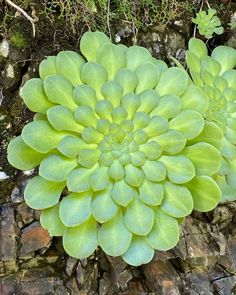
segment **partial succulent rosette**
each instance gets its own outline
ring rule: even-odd
[[[209,98],[209,106],[204,116],[207,121],[206,125],[210,125],[213,122],[217,124],[221,130],[208,131],[215,134],[215,139],[219,138],[221,133],[223,134],[223,138],[221,148],[218,140],[217,145],[220,149],[223,158],[221,167],[216,178],[217,181],[222,191],[222,201],[236,200],[236,115],[236,71],[234,68],[236,64],[236,50],[230,47],[224,46],[217,46],[209,57],[206,45],[200,39],[192,38],[189,42],[189,49],[186,53],[186,59],[190,74],[194,84],[201,88]],[[200,139],[204,136],[206,142],[209,142],[206,137],[208,136],[202,134]],[[215,144],[211,141],[210,139],[210,144]]]
[[[196,15],[196,17],[192,19],[192,22],[196,24],[200,34],[204,36],[209,39],[212,38],[214,33],[218,34],[216,35],[220,35],[224,32],[224,28],[221,26],[221,22],[219,18],[216,14],[218,12],[214,9],[210,8],[207,11],[203,10],[199,11]]]
[[[221,162],[221,155],[214,145],[203,140],[197,143],[193,142],[207,127],[202,115],[208,107],[209,101],[201,89],[189,83],[189,77],[185,71],[176,67],[168,68],[165,63],[154,59],[146,48],[138,46],[127,47],[112,44],[106,36],[99,32],[87,32],[82,37],[80,47],[83,57],[76,52],[64,51],[43,61],[40,65],[40,79],[30,79],[21,90],[21,95],[26,105],[36,113],[33,121],[24,127],[21,135],[11,141],[8,147],[8,160],[14,166],[21,170],[31,169],[39,165],[39,175],[31,179],[25,190],[25,200],[30,207],[43,210],[41,217],[41,225],[53,236],[63,236],[63,245],[69,255],[82,259],[92,254],[99,245],[110,256],[121,256],[128,264],[139,265],[149,262],[152,258],[155,250],[167,250],[173,248],[179,240],[179,222],[194,209],[203,212],[213,209],[222,197],[218,186],[212,177],[219,169]],[[203,97],[201,103],[194,101],[193,96]],[[215,133],[210,136],[214,144]]]

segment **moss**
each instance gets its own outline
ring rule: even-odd
[[[15,33],[11,34],[9,41],[10,41],[11,45],[17,48],[21,48],[22,49],[27,47],[28,46],[28,42],[27,40],[22,33],[18,32],[13,32]]]

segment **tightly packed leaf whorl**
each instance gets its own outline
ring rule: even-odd
[[[221,145],[217,145],[220,150],[223,158],[221,167],[217,176],[216,179],[222,191],[222,201],[232,200],[236,200],[236,115],[236,71],[234,68],[236,65],[236,50],[230,47],[224,46],[219,46],[215,48],[210,56],[208,56],[206,45],[200,40],[192,37],[189,42],[189,49],[186,54],[186,59],[190,72],[194,84],[200,87],[209,98],[209,106],[204,116],[209,123],[214,122],[220,127],[221,131],[224,135]],[[207,139],[208,134],[201,134],[205,141],[215,145],[212,141]],[[208,132],[214,133],[216,139],[220,133],[213,130]]]
[[[179,222],[194,209],[203,212],[213,209],[221,198],[220,189],[212,177],[217,173],[221,163],[221,156],[218,150],[221,133],[221,129],[212,123],[206,124],[203,116],[208,108],[209,103],[208,98],[200,88],[189,83],[189,77],[185,71],[176,67],[168,68],[164,62],[155,60],[145,48],[138,46],[127,47],[112,44],[106,36],[99,32],[87,32],[82,37],[80,47],[83,57],[73,51],[64,51],[43,61],[40,66],[40,79],[30,79],[21,90],[21,95],[28,108],[36,113],[34,120],[23,128],[22,134],[11,141],[8,148],[8,161],[17,168],[24,170],[30,169],[39,165],[39,175],[30,180],[25,190],[25,199],[28,205],[35,209],[44,209],[41,215],[41,224],[54,236],[63,236],[63,244],[67,253],[73,257],[84,258],[92,254],[99,245],[110,256],[122,256],[125,261],[133,266],[149,262],[154,254],[154,249],[165,250],[172,248],[177,244],[179,237]],[[207,141],[202,135],[207,133]],[[194,100],[197,95],[199,101]]]

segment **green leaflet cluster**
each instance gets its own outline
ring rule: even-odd
[[[200,34],[204,36],[209,39],[212,38],[213,34],[215,33],[219,35],[220,35],[224,32],[224,28],[221,26],[221,22],[219,18],[216,14],[216,10],[211,8],[209,8],[207,12],[203,10],[202,10],[196,14],[196,18],[192,19],[192,22],[196,24]]]
[[[222,142],[218,146],[221,152],[222,158],[222,162],[221,167],[215,178],[221,189],[222,193],[222,201],[231,201],[236,200],[236,116],[236,71],[234,68],[236,64],[236,50],[230,47],[224,46],[217,46],[209,57],[206,46],[200,39],[192,38],[189,42],[189,49],[186,54],[186,59],[190,74],[194,84],[201,88],[208,97],[209,99],[209,106],[204,116],[209,124],[212,122],[216,123],[220,128],[224,136]],[[204,141],[214,144],[211,140],[209,141],[206,134],[201,135]],[[212,134],[214,133],[217,139],[217,133],[212,130]]]
[[[204,212],[214,209],[221,197],[221,192],[214,178],[221,165],[221,155],[219,151],[223,135],[221,128],[212,122],[207,122],[204,117],[209,107],[209,97],[201,87],[194,85],[185,71],[176,67],[168,68],[164,62],[154,59],[144,47],[115,45],[101,32],[86,32],[81,39],[80,49],[84,57],[73,51],[64,51],[43,61],[39,67],[40,78],[31,79],[23,87],[20,94],[28,108],[36,113],[34,120],[23,128],[22,134],[11,141],[8,147],[8,160],[15,167],[22,170],[28,170],[39,165],[39,175],[31,179],[25,190],[25,200],[31,208],[42,209],[41,224],[53,236],[63,236],[63,245],[69,255],[82,259],[92,254],[99,245],[110,256],[122,256],[127,263],[136,266],[149,262],[152,258],[155,250],[167,250],[173,248],[179,240],[179,224],[193,209]]]

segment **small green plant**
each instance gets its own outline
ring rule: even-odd
[[[196,17],[192,19],[192,22],[196,24],[200,34],[204,36],[208,39],[212,38],[213,34],[215,33],[219,35],[223,33],[224,32],[224,28],[221,26],[221,22],[218,16],[216,16],[216,11],[215,9],[209,8],[207,12],[204,10],[202,10],[196,14]]]
[[[236,50],[230,47],[224,46],[219,46],[213,50],[211,56],[208,56],[207,46],[200,39],[192,38],[189,42],[189,49],[186,54],[186,59],[191,77],[195,85],[202,89],[209,99],[209,106],[204,116],[208,122],[214,122],[220,127],[223,138],[222,142],[217,142],[215,139],[215,143],[207,140],[208,133],[212,132],[214,132],[217,140],[217,134],[220,134],[220,131],[217,132],[213,130],[209,129],[209,131],[202,134],[203,139],[211,143],[219,148],[223,158],[221,167],[215,179],[216,179],[222,191],[222,201],[231,201],[236,200],[236,116],[236,71],[234,68],[236,65]]]
[[[43,227],[47,229],[52,236],[63,236],[63,245],[69,255],[82,259],[92,254],[99,245],[110,256],[122,256],[127,263],[135,266],[147,263],[152,259],[155,250],[167,250],[173,248],[179,240],[179,223],[194,209],[203,212],[211,210],[216,206],[221,197],[221,192],[214,178],[221,165],[221,155],[218,149],[223,135],[220,128],[212,122],[206,122],[203,116],[209,107],[209,98],[201,89],[190,82],[188,75],[183,69],[174,67],[168,68],[164,62],[154,59],[148,50],[139,46],[128,47],[111,43],[107,36],[99,32],[87,32],[82,37],[80,47],[83,56],[71,51],[64,51],[41,62],[39,70],[41,77],[29,80],[19,92],[29,109],[36,113],[34,120],[24,127],[21,135],[13,139],[8,146],[8,160],[15,167],[22,170],[31,169],[39,165],[39,175],[31,179],[26,188],[24,195],[26,202],[31,208],[43,210],[40,220]]]

